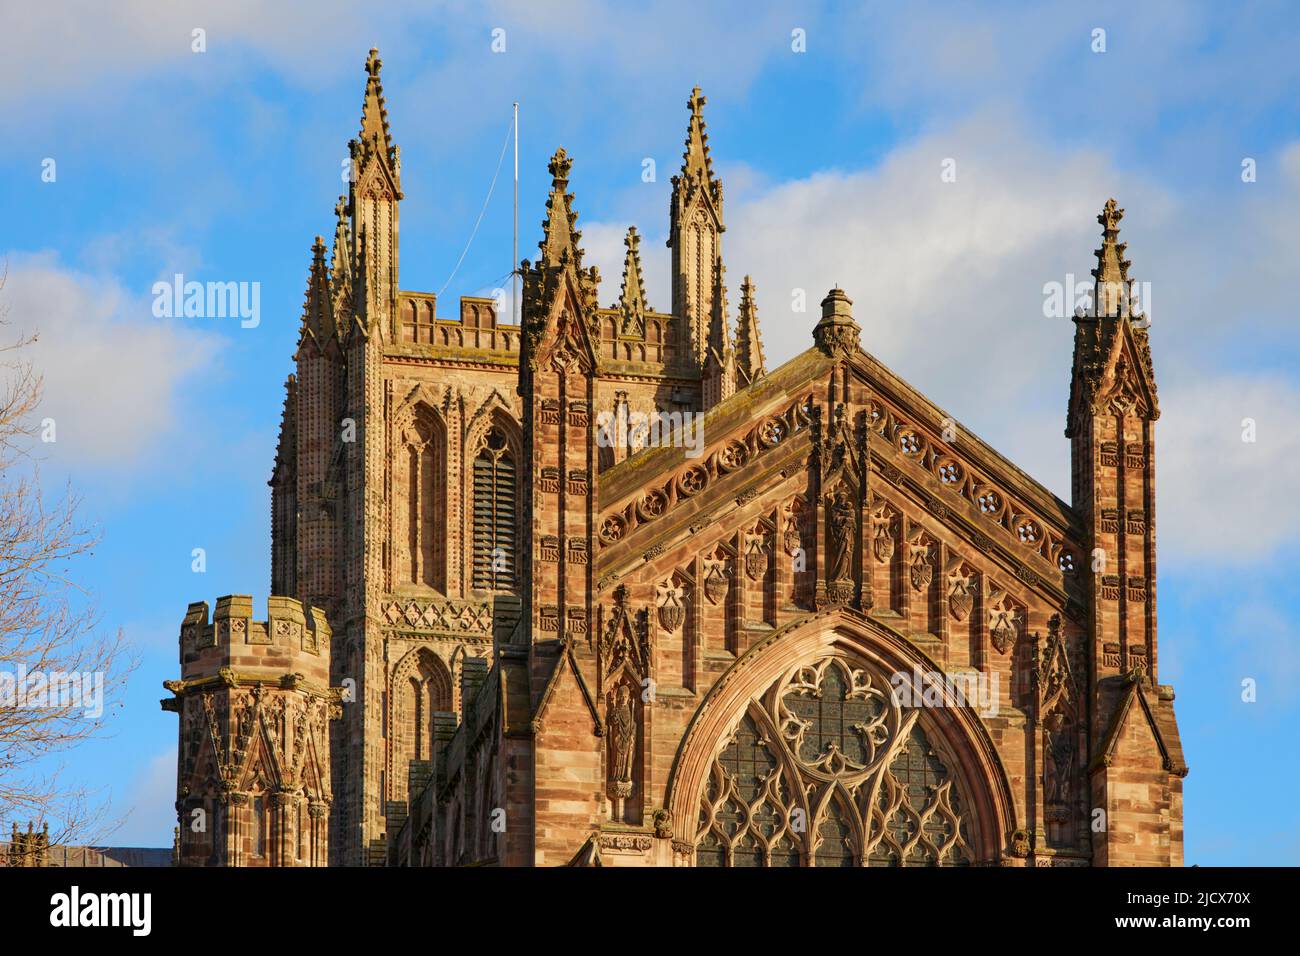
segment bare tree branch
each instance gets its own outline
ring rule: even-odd
[[[103,731],[105,715],[118,698],[135,663],[121,632],[105,636],[84,590],[70,576],[77,559],[91,555],[98,536],[78,519],[79,500],[69,487],[60,497],[42,494],[39,465],[32,450],[40,427],[36,418],[43,381],[26,354],[36,334],[17,334],[8,340],[8,309],[0,295],[0,827],[0,840],[10,824],[49,824],[51,844],[99,842],[115,825],[90,789],[62,784],[60,772],[49,772],[50,755],[66,752]],[[0,275],[1,295],[7,278],[7,268]]]

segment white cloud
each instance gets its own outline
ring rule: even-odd
[[[178,425],[178,395],[188,378],[213,360],[221,342],[219,336],[173,320],[153,318],[149,298],[132,294],[111,277],[96,277],[62,267],[52,254],[10,257],[8,278],[0,297],[15,331],[35,332],[39,336],[26,355],[44,379],[43,399],[37,415],[54,420],[56,442],[38,446],[43,456],[66,465],[81,465],[126,472],[162,443]]]
[[[921,137],[893,151],[877,168],[821,171],[806,178],[755,188],[728,206],[724,248],[734,320],[740,276],[754,275],[768,363],[777,365],[810,346],[821,299],[834,283],[847,289],[868,350],[1068,502],[1069,442],[1063,437],[1074,327],[1068,319],[1043,317],[1044,283],[1088,280],[1099,236],[1095,216],[1110,195],[1129,208],[1123,227],[1135,276],[1154,286],[1152,343],[1163,417],[1157,429],[1162,556],[1228,563],[1257,562],[1300,533],[1300,505],[1286,482],[1300,456],[1300,387],[1291,379],[1224,370],[1217,359],[1222,344],[1287,329],[1290,282],[1281,277],[1300,252],[1300,148],[1283,150],[1274,186],[1261,192],[1189,197],[1123,171],[1103,152],[1071,150],[1036,141],[1013,113],[993,111]],[[623,257],[623,226],[597,222],[584,227],[584,247],[603,273],[602,304],[616,298]],[[654,305],[667,307],[669,258],[660,234],[641,245]],[[1259,442],[1242,445],[1240,422],[1247,416],[1259,421]],[[939,163],[949,156],[957,161],[957,182],[942,182]],[[806,290],[808,312],[792,312],[793,290]],[[1238,290],[1230,302],[1212,290]]]
[[[1177,562],[1204,559],[1216,564],[1246,564],[1263,560],[1300,531],[1300,499],[1293,492],[1300,452],[1300,386],[1277,375],[1211,374],[1199,381],[1161,392],[1162,417],[1157,425],[1157,531],[1162,555]],[[1243,441],[1244,419],[1255,421],[1255,442]]]

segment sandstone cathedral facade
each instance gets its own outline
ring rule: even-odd
[[[769,370],[761,346],[755,286],[745,277],[734,321],[725,291],[723,187],[712,166],[698,88],[690,97],[685,154],[669,205],[673,301],[661,312],[646,302],[636,229],[630,229],[619,301],[600,306],[597,269],[584,266],[565,150],[555,152],[538,259],[521,263],[521,324],[505,322],[492,299],[464,298],[448,317],[433,294],[403,290],[399,281],[400,154],[390,132],[376,51],[371,51],[348,195],[339,200],[331,246],[317,236],[272,477],[272,582],[267,620],[258,621],[246,596],[191,605],[180,630],[182,671],[163,707],[179,713],[178,858],[183,865],[656,865],[660,866],[1181,865],[1183,761],[1170,687],[1157,682],[1154,425],[1159,413],[1146,322],[1127,311],[1128,271],[1114,200],[1102,210],[1094,310],[1077,316],[1066,428],[1073,473],[1072,504],[1060,500],[868,354],[845,291],[829,291],[805,352]],[[662,422],[658,431],[609,423]]]

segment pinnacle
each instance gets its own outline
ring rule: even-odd
[[[329,335],[333,333],[331,314],[330,287],[330,277],[325,263],[326,247],[323,236],[315,235],[312,247],[312,258],[307,289],[304,298],[303,327],[310,330],[317,336]]]
[[[687,102],[690,113],[682,170],[684,176],[697,178],[707,182],[713,182],[713,174],[708,143],[708,136],[702,110],[708,99],[702,95],[699,87],[695,85]]]
[[[382,63],[376,48],[371,48],[365,66],[367,77],[364,95],[359,140],[363,161],[374,152],[385,162],[395,181],[399,175],[399,149],[393,144],[380,75]]]
[[[642,275],[639,254],[640,237],[635,226],[630,226],[624,240],[627,250],[625,257],[620,305],[624,314],[624,327],[637,316],[652,310],[645,299],[644,279]]]
[[[577,213],[572,210],[573,195],[566,191],[573,161],[562,146],[553,155],[548,165],[553,181],[551,191],[547,201],[547,216],[543,223],[543,238],[539,243],[542,262],[552,265],[570,263],[577,269],[581,269],[582,251],[578,244],[582,234],[576,229]]]
[[[828,355],[847,354],[860,347],[860,328],[854,320],[851,308],[853,303],[839,286],[833,288],[821,302],[822,316],[814,330],[814,340],[818,347]]]
[[[766,374],[765,362],[759,329],[753,281],[747,274],[742,281],[740,308],[736,338],[738,384],[742,387],[747,386]]]
[[[727,304],[725,282],[725,267],[720,259],[715,260],[712,305],[708,337],[708,348],[721,359],[732,350],[732,345],[729,326],[727,320]]]
[[[1094,305],[1096,314],[1107,316],[1117,314],[1128,294],[1129,277],[1128,272],[1131,262],[1123,257],[1128,244],[1118,241],[1120,222],[1125,214],[1113,197],[1108,199],[1096,220],[1103,228],[1103,245],[1094,251],[1098,264],[1090,273],[1095,278]]]

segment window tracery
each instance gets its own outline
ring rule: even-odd
[[[885,678],[841,655],[794,668],[750,705],[714,759],[702,797],[696,841],[697,866],[900,866],[966,865],[972,862],[971,825],[950,766],[920,724],[918,710],[899,707]]]
[[[444,537],[441,532],[445,517],[445,443],[442,429],[435,414],[426,406],[420,405],[398,432],[399,447],[392,464],[395,482],[394,535],[397,583],[442,588],[445,565]]]

